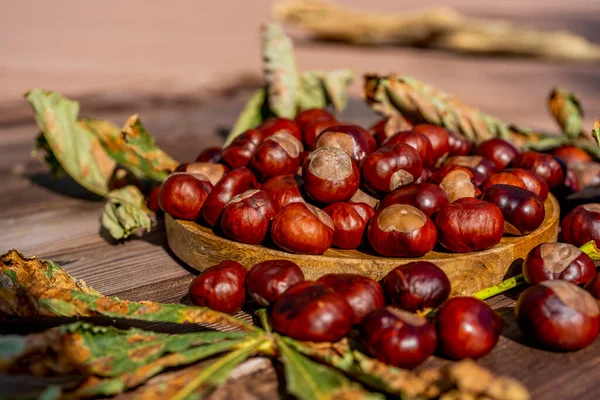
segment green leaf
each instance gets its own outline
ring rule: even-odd
[[[593,261],[600,261],[600,250],[597,246],[595,241],[591,240],[580,247],[579,248],[582,252],[586,253]]]
[[[347,100],[348,88],[353,79],[353,74],[352,70],[344,70],[324,71],[321,78],[328,97],[328,102],[332,104],[337,112],[341,112],[346,108]]]
[[[110,234],[114,239],[119,240],[128,238],[131,234],[143,231],[150,232],[154,217],[154,213],[146,207],[145,200],[143,195],[136,186],[128,185],[123,188],[112,191],[108,193],[102,218],[102,226],[107,229]]]
[[[592,135],[596,141],[599,146],[600,144],[600,120],[596,119],[594,122],[593,130],[592,131]]]
[[[351,70],[336,70],[332,71],[306,71],[300,75],[300,79],[297,96],[298,110],[304,110],[312,108],[323,108],[332,103],[337,112],[341,112],[346,107],[347,99],[347,90],[353,78],[353,74]]]
[[[554,88],[551,92],[548,101],[550,112],[564,133],[571,138],[576,138],[583,132],[583,111],[579,100],[574,93],[568,91],[560,88]]]
[[[47,164],[51,171],[52,176],[56,179],[69,175],[63,168],[58,160],[55,156],[43,133],[41,133],[36,137],[34,148],[32,152],[32,156],[37,156],[39,151],[43,153],[43,161]]]
[[[247,130],[254,128],[263,122],[263,108],[266,98],[266,89],[260,89],[255,92],[248,101],[238,117],[234,126],[230,132],[223,146],[224,147],[228,146],[234,139]]]

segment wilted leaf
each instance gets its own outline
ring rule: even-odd
[[[150,232],[155,214],[147,208],[144,196],[136,186],[128,185],[126,187],[109,192],[107,196],[104,211],[102,218],[102,226],[105,227],[113,238],[119,240],[128,238],[131,234],[144,232]]]
[[[246,104],[244,108],[239,114],[234,126],[230,132],[223,146],[224,147],[228,146],[234,139],[247,130],[254,128],[263,122],[263,109],[266,98],[266,89],[260,89],[253,94]]]
[[[43,133],[40,133],[37,137],[35,143],[34,148],[32,152],[32,156],[37,156],[38,152],[43,152],[43,159],[50,169],[52,176],[56,179],[68,175],[68,174],[63,168],[58,160],[55,156]]]
[[[600,145],[600,120],[596,119],[594,122],[593,130],[592,131],[592,135],[598,144]]]
[[[585,253],[594,261],[600,261],[600,250],[597,246],[595,241],[591,240],[580,247],[580,250]]]
[[[583,111],[579,101],[575,94],[566,90],[558,88],[554,88],[550,94],[548,102],[551,113],[563,132],[568,136],[572,138],[578,137],[583,132]]]
[[[353,73],[349,70],[336,70],[332,71],[307,71],[301,74],[297,93],[298,109],[303,110],[313,108],[323,108],[332,103],[337,112],[341,112],[346,107],[347,99],[347,90],[353,78]]]

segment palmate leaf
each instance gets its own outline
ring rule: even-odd
[[[548,101],[549,108],[552,115],[564,133],[571,138],[577,138],[583,131],[583,110],[579,100],[574,93],[568,91],[560,88],[554,88],[551,92]]]
[[[153,220],[155,216],[153,212],[146,207],[144,196],[136,186],[129,185],[119,189],[113,190],[107,194],[104,212],[101,220],[103,228],[106,228],[112,237],[119,240],[128,238],[131,234],[143,232],[144,231],[148,232],[152,229]]]

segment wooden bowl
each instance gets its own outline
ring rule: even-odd
[[[418,260],[426,260],[434,263],[445,271],[451,282],[453,295],[461,294],[468,295],[502,281],[513,263],[518,267],[530,250],[540,243],[556,241],[558,233],[559,213],[559,205],[555,197],[549,195],[545,203],[546,215],[544,222],[537,230],[527,236],[511,237],[504,237],[498,245],[488,250],[469,253],[454,253],[441,251],[433,251],[420,258],[399,258],[383,257],[357,250],[346,250],[330,249],[322,255],[308,255],[294,254],[269,247],[239,243],[214,234],[211,229],[190,221],[178,220],[166,215],[165,219],[168,244],[171,249],[183,262],[200,271],[229,259],[237,261],[249,268],[259,262],[270,259],[286,259],[297,263],[303,271],[307,279],[314,280],[328,273],[358,273],[378,280],[384,277],[389,271],[402,264]]]

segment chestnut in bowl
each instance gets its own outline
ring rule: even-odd
[[[418,152],[413,148],[406,144],[400,143],[391,148],[385,147],[367,155],[361,164],[361,168],[363,181],[366,187],[374,192],[390,192],[398,188],[412,183],[419,178],[422,171],[422,164]]]
[[[414,126],[412,130],[423,134],[429,139],[432,145],[433,151],[433,158],[434,162],[448,154],[450,150],[449,143],[449,132],[444,128],[436,125],[428,124],[420,124]]]
[[[407,131],[402,131],[395,134],[384,141],[382,146],[388,147],[392,147],[400,143],[406,144],[414,148],[419,153],[423,166],[427,168],[432,167],[434,163],[433,156],[433,149],[431,143],[427,137],[419,132]]]
[[[196,162],[194,163],[183,163],[178,166],[175,170],[175,172],[184,172],[192,174],[201,175],[205,176],[210,182],[213,186],[217,184],[228,171],[229,173],[229,168],[223,164],[205,163]]]
[[[493,174],[484,181],[480,188],[484,192],[491,187],[495,185],[500,184],[515,186],[524,189],[529,190],[526,186],[522,179],[516,175],[506,172],[502,172]]]
[[[366,155],[371,152],[367,139],[368,135],[361,132],[362,128],[354,125],[334,125],[323,130],[319,135],[315,143],[315,148],[326,147],[338,147],[351,157],[354,162],[359,163],[363,160]]]
[[[225,260],[217,265],[206,269],[191,282],[189,290],[189,295],[192,303],[199,306],[211,308],[216,311],[232,314],[240,311],[245,301],[246,291],[245,284],[246,268],[237,262],[230,260]]]
[[[565,242],[572,244],[579,247],[592,240],[594,240],[597,246],[600,246],[600,203],[590,203],[575,207],[573,210],[566,215],[561,224],[561,234]]]
[[[341,339],[350,332],[354,316],[353,310],[343,296],[339,294],[321,282],[304,281],[293,285],[284,292],[273,305],[271,316],[272,326],[275,331],[298,340],[321,342],[322,341],[335,342]]]
[[[219,163],[222,159],[222,151],[221,147],[208,147],[201,151],[196,158],[194,162],[211,163]]]
[[[226,236],[241,243],[257,244],[262,243],[268,233],[271,220],[279,210],[277,203],[265,192],[261,190],[252,189],[244,192],[232,198],[224,207],[221,214],[221,227]]]
[[[545,208],[543,202],[533,193],[528,190],[516,186],[501,184],[490,187],[484,194],[482,200],[490,202],[500,209],[504,218],[504,231],[509,234],[516,235],[525,235],[530,233],[537,229],[543,222],[545,218]]]
[[[495,171],[495,167],[492,162],[480,156],[454,156],[446,158],[444,165],[457,165],[466,167],[470,168],[475,172],[480,174],[486,179],[492,175]]]
[[[361,323],[360,337],[363,344],[376,359],[399,368],[413,368],[421,364],[435,351],[437,340],[435,329],[425,318],[391,307],[386,307],[370,313]]]
[[[437,185],[430,183],[416,183],[395,190],[384,197],[379,204],[379,208],[384,208],[394,204],[407,204],[415,207],[423,211],[426,215],[430,217],[442,206],[449,203],[449,199],[444,190]]]
[[[160,187],[156,187],[152,189],[151,189],[147,196],[146,200],[146,204],[149,209],[155,213],[161,211],[159,201],[159,191]]]
[[[246,166],[266,136],[260,131],[255,129],[251,129],[244,132],[233,140],[230,145],[224,148],[221,155],[224,163],[226,163],[229,167],[233,169]]]
[[[564,145],[552,151],[552,155],[559,158],[564,161],[567,166],[569,166],[581,163],[585,163],[593,161],[590,155],[584,150],[578,147],[571,145]]]
[[[392,136],[397,132],[411,130],[413,127],[413,123],[403,116],[399,115],[393,115],[395,116],[386,117],[376,122],[373,126],[369,128],[369,131],[375,139],[378,146],[382,146],[386,139]]]
[[[333,222],[327,213],[309,204],[297,202],[289,204],[280,210],[273,218],[271,226],[271,237],[274,243],[281,248],[292,253],[311,254],[322,254],[331,246],[335,229]]]
[[[368,277],[356,274],[328,274],[321,277],[316,281],[324,284],[343,296],[353,310],[354,318],[353,323],[358,324],[369,314],[374,311],[385,306],[385,302],[383,292],[380,285],[374,280]]]
[[[316,141],[318,136],[326,129],[330,127],[335,126],[340,124],[340,122],[333,120],[320,120],[309,124],[303,128],[303,142],[305,149],[310,150],[314,150]]]
[[[473,149],[473,154],[484,158],[490,161],[494,164],[496,172],[499,172],[508,166],[519,153],[518,149],[510,143],[500,138],[493,138],[481,143]]]
[[[260,124],[256,129],[260,130],[263,134],[265,138],[279,134],[288,134],[294,137],[299,141],[302,141],[302,136],[301,129],[295,121],[285,118],[277,118],[269,118]]]
[[[526,189],[532,192],[538,196],[544,202],[547,198],[549,190],[548,186],[545,180],[533,171],[525,169],[519,168],[512,168],[504,170],[504,172],[509,173],[518,177],[522,180],[524,184]]]
[[[246,276],[245,282],[248,295],[257,303],[262,306],[266,307],[272,304],[290,287],[305,280],[304,274],[298,265],[292,261],[284,260],[268,260],[256,264],[249,270]]]
[[[334,116],[326,110],[321,108],[312,108],[301,111],[297,114],[294,120],[299,127],[302,131],[310,124],[315,122],[322,121],[335,120]]]
[[[395,306],[407,311],[414,312],[428,308],[437,308],[450,296],[450,282],[446,274],[436,265],[427,261],[417,261],[398,266],[384,277],[381,284],[388,304]]]
[[[500,208],[486,201],[472,198],[461,198],[452,203],[442,206],[438,211],[435,217],[435,223],[438,229],[438,236],[440,244],[450,251],[460,253],[484,250],[492,247],[498,244],[502,238],[504,230],[504,218]]]
[[[305,202],[304,198],[300,189],[303,185],[303,180],[301,176],[297,175],[281,175],[272,178],[265,182],[260,188],[269,194],[281,208],[282,208],[291,203],[296,202]]]
[[[461,156],[468,155],[471,151],[472,147],[472,143],[464,136],[454,132],[449,131],[449,156]]]
[[[600,312],[598,304],[591,294],[579,287],[569,282],[562,280],[548,280],[527,289],[520,296],[515,307],[516,320],[523,333],[531,340],[547,348],[562,351],[574,351],[590,345],[598,336],[600,323]]]
[[[292,135],[285,133],[277,133],[265,139],[263,143],[258,148],[252,157],[248,165],[255,174],[258,179],[263,182],[275,176],[293,174],[297,172],[300,165],[300,154],[303,150],[303,146],[301,142]]]
[[[531,170],[543,178],[551,189],[561,184],[565,181],[566,173],[566,168],[562,161],[550,155],[532,151],[527,151],[517,155],[513,160],[510,167],[517,168],[522,168]]]
[[[428,182],[438,185],[446,194],[451,203],[462,198],[474,198],[480,196],[480,191],[476,183],[474,174],[470,168],[456,165],[447,165],[440,168],[433,173]]]
[[[543,281],[561,279],[578,285],[582,285],[591,281],[596,275],[596,269],[594,263],[588,255],[575,246],[565,243],[550,242],[541,244],[533,248],[528,254],[524,261],[522,268],[523,274],[527,283],[532,284],[537,284]]]
[[[176,218],[188,220],[195,220],[199,217],[204,202],[213,187],[211,183],[203,179],[196,175],[187,173],[172,173],[163,182],[159,188],[158,199],[161,209],[165,212]]]
[[[466,297],[458,296],[448,300],[440,307],[435,316],[435,323],[440,350],[448,357],[457,360],[468,358],[476,359],[484,356],[490,352],[496,345],[500,335],[502,326],[502,320],[486,303],[473,297]]]
[[[363,243],[365,229],[369,220],[376,212],[365,203],[346,203],[342,202],[331,204],[322,210],[329,215],[334,223],[335,229],[333,237],[332,245],[342,249],[355,249]]]
[[[437,231],[433,222],[424,212],[412,206],[404,204],[393,204],[376,212],[369,222],[367,229],[368,240],[374,250],[380,255],[402,257],[420,257],[432,250],[437,240]]]

